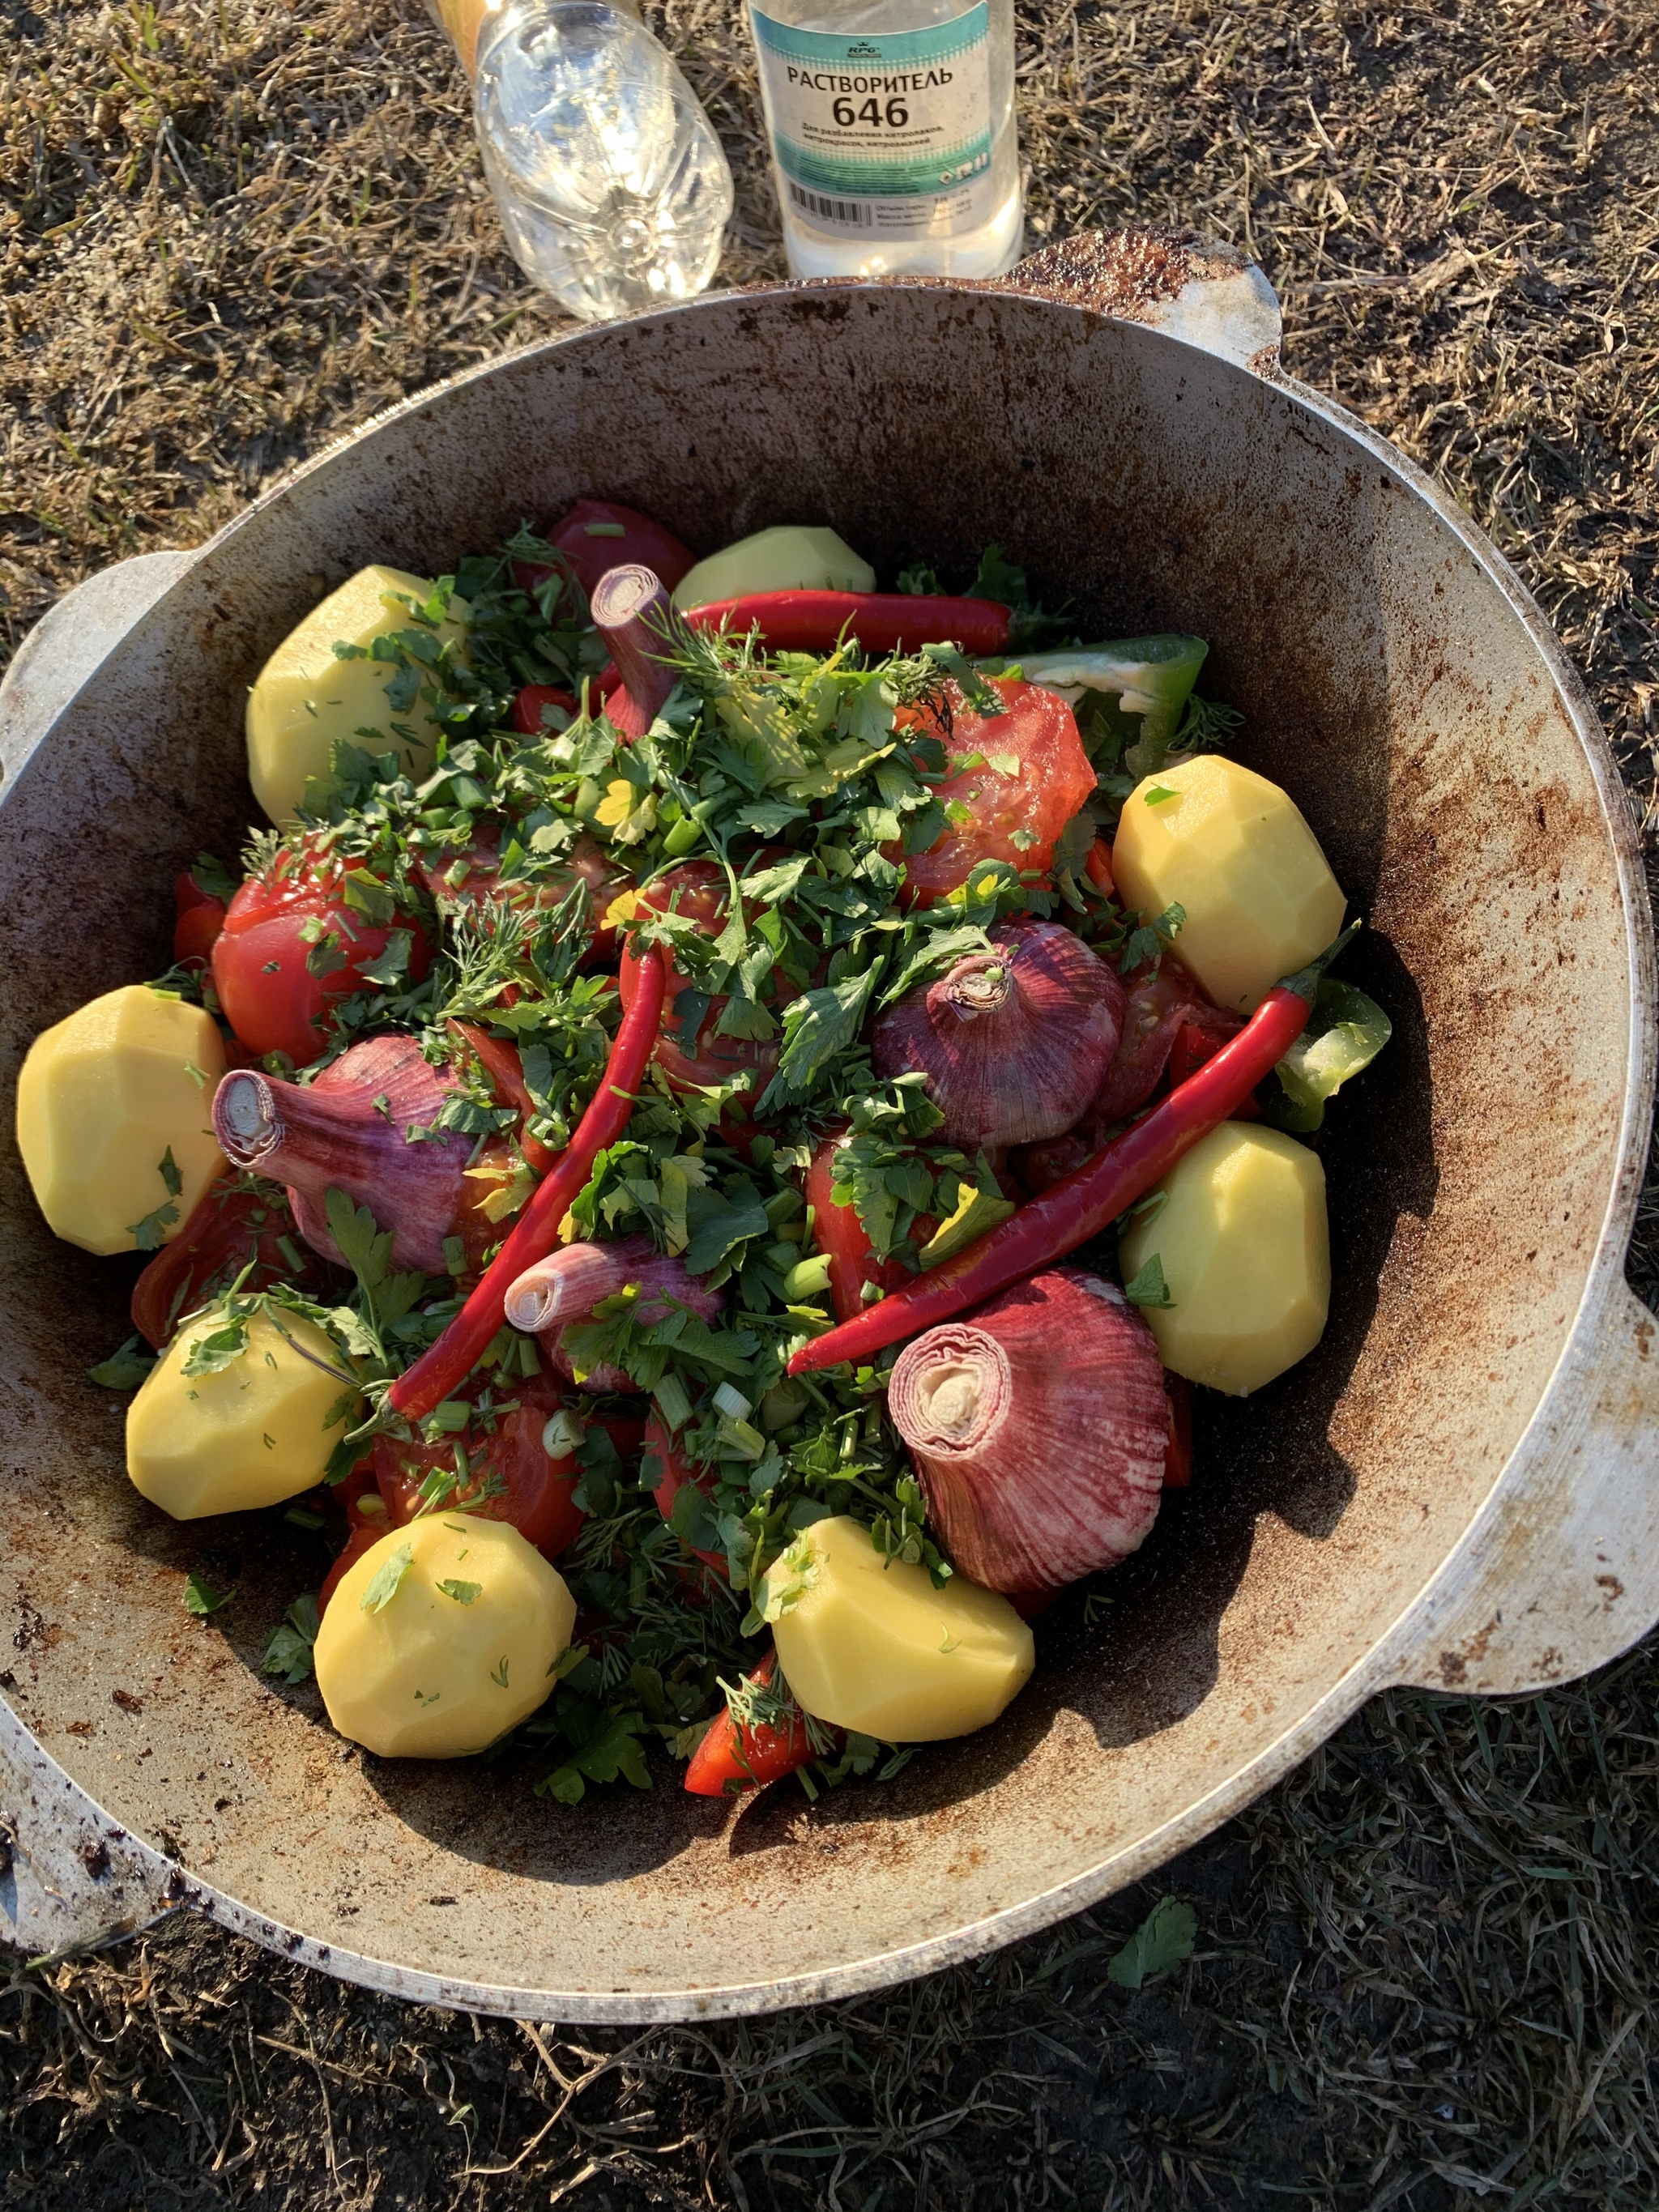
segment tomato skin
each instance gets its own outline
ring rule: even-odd
[[[511,878],[503,884],[500,878],[502,827],[488,824],[481,828],[468,848],[445,851],[419,862],[416,872],[442,915],[448,919],[465,916],[488,927],[491,905],[524,913],[555,908],[580,879],[590,892],[588,962],[603,962],[614,952],[617,933],[607,921],[609,907],[632,880],[592,836],[582,835],[562,863],[536,879]],[[448,878],[458,866],[465,867],[461,883],[453,884]]]
[[[645,1424],[643,1438],[644,1473],[660,1470],[660,1477],[653,1489],[653,1496],[665,1521],[672,1521],[675,1499],[681,1487],[690,1481],[712,1500],[714,1494],[714,1480],[709,1471],[695,1467],[676,1446],[659,1416],[653,1412]],[[688,1547],[698,1560],[725,1581],[729,1579],[728,1564],[724,1553]]]
[[[226,901],[199,885],[191,872],[185,870],[174,878],[176,920],[173,938],[173,957],[176,963],[185,965],[206,965],[228,912]]]
[[[541,710],[547,706],[556,707],[574,717],[578,711],[578,702],[571,692],[558,687],[532,684],[518,692],[512,712],[511,726],[522,734],[538,737],[544,732]]]
[[[254,1263],[243,1287],[254,1293],[280,1280],[310,1291],[323,1289],[328,1272],[302,1239],[282,1191],[268,1184],[250,1188],[244,1177],[228,1170],[210,1186],[175,1238],[159,1250],[143,1269],[133,1289],[131,1309],[134,1327],[159,1351],[170,1340],[178,1319],[204,1305],[215,1292],[228,1287],[251,1262]],[[284,1237],[301,1258],[297,1270],[279,1248]]]
[[[796,1708],[785,1732],[769,1725],[745,1729],[728,1711],[716,1716],[691,1758],[684,1784],[688,1793],[713,1797],[736,1796],[757,1790],[811,1763],[819,1754],[812,1749],[804,1717]],[[768,1653],[747,1680],[762,1686],[773,1680],[776,1668],[775,1650]],[[827,1731],[840,1740],[841,1731]]]
[[[545,1423],[564,1403],[564,1394],[554,1380],[544,1375],[494,1387],[495,1397],[518,1401],[517,1410],[498,1417],[492,1431],[466,1429],[457,1437],[409,1443],[386,1435],[374,1439],[371,1462],[391,1526],[404,1526],[421,1508],[420,1486],[435,1468],[454,1472],[457,1440],[465,1451],[469,1471],[466,1483],[444,1502],[444,1510],[467,1511],[513,1525],[550,1560],[566,1549],[585,1522],[586,1513],[573,1502],[580,1474],[573,1455],[551,1460],[541,1443]],[[506,1486],[495,1497],[483,1495],[493,1477]]]
[[[803,1193],[813,1215],[811,1236],[818,1251],[830,1258],[830,1289],[838,1320],[847,1322],[864,1310],[863,1285],[872,1283],[884,1292],[902,1289],[916,1279],[909,1269],[896,1259],[877,1260],[854,1205],[836,1206],[831,1197],[834,1153],[845,1134],[845,1130],[826,1136],[816,1148],[807,1170]],[[911,1233],[918,1243],[925,1242],[939,1225],[932,1216],[920,1216]]]
[[[948,734],[939,720],[919,710],[901,710],[897,726],[924,730],[945,742],[948,762],[981,752],[988,757],[984,765],[949,777],[934,789],[939,802],[967,805],[973,818],[959,826],[948,826],[927,851],[906,857],[897,843],[883,848],[884,856],[906,868],[899,900],[907,906],[933,902],[962,886],[980,862],[1004,860],[1023,872],[1046,872],[1057,839],[1096,787],[1096,775],[1084,750],[1072,709],[1057,694],[1035,684],[995,677],[986,680],[1004,702],[1004,712],[987,717],[969,706],[955,683],[946,688],[951,720]],[[1020,764],[1012,776],[990,767],[989,757],[1012,755]]]
[[[321,1586],[317,1601],[319,1620],[343,1576],[392,1525],[372,1479],[368,1461],[359,1463],[339,1489],[344,1498],[348,1534],[346,1544],[331,1565]],[[377,1510],[370,1511],[362,1509],[366,1498]]]
[[[240,1042],[258,1056],[283,1052],[299,1067],[314,1060],[325,1047],[321,1019],[330,1003],[362,988],[362,969],[385,953],[392,927],[410,932],[410,977],[416,981],[425,975],[432,955],[429,940],[417,917],[398,914],[386,927],[372,927],[346,902],[343,886],[351,874],[368,872],[331,855],[282,852],[270,867],[244,882],[232,900],[212,954],[213,983],[225,1016]],[[312,923],[332,935],[344,963],[325,975],[313,975],[307,961],[315,947],[301,933]]]
[[[776,1069],[782,1042],[781,1032],[765,1039],[745,1039],[717,1034],[717,1024],[726,1001],[724,995],[714,994],[690,1052],[679,1041],[680,1027],[676,1013],[677,998],[693,986],[669,959],[663,1027],[653,1055],[673,1088],[682,1091],[723,1085],[746,1070],[751,1077],[746,1102],[752,1107]],[[656,879],[638,898],[638,911],[678,913],[710,939],[719,936],[726,921],[729,888],[724,870],[713,860],[696,860],[680,863]],[[770,971],[775,997],[769,1005],[775,1016],[801,990],[780,967]],[[640,963],[625,946],[621,959],[619,982],[623,1007],[632,1003]],[[785,853],[782,848],[763,850],[756,866],[770,866]]]
[[[546,541],[564,555],[585,593],[591,593],[606,571],[619,565],[638,563],[653,569],[670,592],[696,563],[696,556],[666,529],[639,511],[617,502],[583,497],[546,534]],[[513,575],[520,588],[533,592],[555,571],[546,564],[514,561]],[[589,534],[595,525],[604,534]]]
[[[1091,1147],[1075,1133],[1069,1133],[1019,1148],[1010,1156],[1010,1164],[1026,1194],[1036,1197],[1085,1163]]]

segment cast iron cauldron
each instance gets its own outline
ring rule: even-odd
[[[1176,240],[1130,238],[1029,265],[1003,289],[851,283],[719,297],[545,343],[410,400],[295,475],[194,554],[150,556],[82,588],[44,624],[7,685],[0,831],[7,935],[3,1066],[86,997],[165,966],[170,877],[202,847],[234,854],[252,811],[242,771],[242,687],[321,592],[372,559],[432,573],[588,490],[637,502],[701,550],[777,520],[827,520],[886,572],[1000,541],[1097,635],[1180,627],[1214,641],[1207,685],[1244,711],[1243,757],[1296,793],[1368,927],[1345,969],[1391,1012],[1395,1044],[1331,1118],[1327,1143],[1337,1279],[1329,1332],[1316,1355],[1251,1401],[1206,1408],[1196,1487],[1169,1509],[1093,1627],[1060,1608],[1036,1680],[994,1730],[920,1757],[891,1784],[731,1807],[618,1787],[566,1809],[510,1766],[386,1765],[333,1736],[311,1685],[287,1691],[258,1671],[263,1636],[320,1565],[314,1540],[270,1517],[175,1526],[137,1498],[121,1473],[121,1401],[82,1380],[124,1334],[132,1265],[88,1259],[46,1233],[8,1144],[0,1206],[5,1500],[1,1811],[17,1840],[0,1899],[30,1948],[88,1938],[183,1904],[329,1971],[427,2001],[566,2021],[732,2014],[875,1987],[1008,1942],[1148,1873],[1301,1760],[1374,1690],[1406,1681],[1495,1693],[1568,1678],[1622,1650],[1659,1615],[1659,1352],[1622,1272],[1649,1131],[1655,1036],[1651,933],[1626,800],[1584,694],[1538,611],[1480,533],[1377,436],[1279,371],[1270,296],[1249,269]],[[185,1615],[182,1574],[199,1565],[238,1599],[207,1622]]]

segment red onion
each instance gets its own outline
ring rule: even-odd
[[[1119,1042],[1123,991],[1115,972],[1069,928],[1036,920],[1003,924],[990,933],[994,951],[960,960],[945,977],[910,993],[877,1022],[870,1037],[874,1066],[884,1078],[920,1070],[928,1075],[928,1094],[946,1116],[943,1136],[970,1153],[1055,1137],[1073,1127],[1093,1098]]]
[[[653,569],[640,564],[628,564],[608,569],[593,590],[589,601],[594,623],[611,650],[623,679],[622,689],[611,696],[605,709],[610,720],[628,738],[644,735],[675,687],[678,672],[662,660],[672,631],[672,605],[669,593]]]
[[[997,1295],[969,1319],[932,1328],[907,1346],[890,1376],[889,1411],[915,1457],[931,1516],[958,1569],[975,1581],[1014,1597],[1042,1598],[1091,1572],[1117,1565],[1143,1541],[1158,1511],[1170,1416],[1152,1330],[1115,1285],[1077,1269],[1046,1271]]]
[[[659,1254],[647,1236],[637,1235],[608,1243],[576,1243],[563,1248],[523,1273],[507,1290],[505,1315],[512,1327],[535,1336],[556,1368],[569,1380],[576,1381],[574,1362],[562,1342],[567,1328],[588,1321],[597,1305],[633,1284],[641,1286],[636,1316],[644,1322],[664,1320],[672,1310],[672,1300],[702,1321],[712,1321],[723,1309],[726,1298],[689,1272],[682,1258]],[[637,1390],[638,1386],[619,1367],[605,1363],[583,1372],[581,1387],[596,1395]]]
[[[455,1132],[410,1142],[409,1130],[430,1125],[458,1083],[453,1076],[427,1063],[413,1037],[390,1034],[353,1046],[307,1086],[246,1070],[234,1070],[221,1079],[212,1108],[216,1135],[231,1164],[284,1183],[299,1230],[311,1247],[330,1260],[344,1262],[325,1220],[325,1199],[331,1187],[370,1210],[380,1228],[392,1230],[392,1267],[434,1274],[447,1272],[443,1244],[470,1210],[470,1194],[464,1176],[474,1149],[471,1137]]]

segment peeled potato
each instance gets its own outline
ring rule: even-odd
[[[156,1363],[129,1407],[126,1427],[127,1472],[139,1492],[178,1520],[264,1507],[296,1495],[319,1482],[347,1422],[357,1419],[361,1401],[339,1380],[340,1352],[325,1332],[299,1315],[284,1311],[278,1321],[258,1309],[246,1318],[246,1346],[214,1371],[187,1374],[193,1352],[231,1325],[224,1311],[211,1312],[181,1332]]]
[[[1120,899],[1148,922],[1177,902],[1186,914],[1174,944],[1177,957],[1216,1005],[1251,1012],[1275,982],[1303,968],[1333,941],[1340,930],[1346,902],[1316,841],[1296,805],[1281,788],[1237,763],[1203,754],[1146,778],[1124,804],[1111,861]]]
[[[1315,1153],[1282,1133],[1257,1125],[1228,1122],[1199,1140],[1163,1181],[1164,1205],[1149,1210],[1120,1237],[1120,1261],[1129,1283],[1157,1256],[1171,1304],[1142,1307],[1165,1366],[1188,1379],[1237,1396],[1256,1390],[1306,1356],[1323,1334],[1329,1304],[1330,1266],[1323,1168]]]
[[[372,752],[400,751],[409,773],[418,777],[431,766],[438,730],[423,700],[395,710],[386,697],[386,686],[402,672],[395,661],[336,657],[336,641],[366,647],[382,635],[420,627],[407,605],[386,595],[400,592],[424,603],[434,589],[431,580],[378,564],[364,568],[319,603],[272,653],[251,690],[245,716],[250,781],[258,802],[273,823],[283,827],[292,821],[308,779],[330,777],[334,744],[343,739]],[[471,611],[466,601],[452,597],[449,616],[433,634],[440,643],[465,638]]]
[[[695,565],[672,592],[672,605],[680,611],[752,594],[795,589],[868,592],[875,589],[875,572],[833,530],[820,526],[782,526],[769,528],[738,542]]]
[[[562,1577],[512,1525],[450,1511],[426,1516],[380,1538],[341,1577],[324,1614],[314,1651],[315,1674],[331,1721],[339,1733],[384,1757],[448,1758],[483,1750],[539,1706],[551,1690],[556,1663],[569,1643],[577,1608]]]
[[[136,984],[98,997],[36,1038],[19,1074],[16,1105],[17,1142],[38,1203],[54,1234],[98,1255],[152,1249],[175,1236],[202,1194],[226,1164],[211,1128],[211,1102],[226,1063],[219,1029],[203,1008]]]
[[[970,1733],[996,1718],[1029,1679],[1035,1659],[1032,1632],[1006,1598],[956,1575],[938,1589],[922,1566],[885,1560],[863,1525],[840,1516],[812,1523],[795,1538],[764,1578],[761,1607],[773,1627],[780,1664],[802,1709],[823,1722],[895,1742],[934,1741]]]

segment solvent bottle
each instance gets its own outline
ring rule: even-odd
[[[788,260],[796,276],[920,274],[975,277],[1000,274],[1018,258],[1023,237],[1023,199],[1014,106],[1013,0],[749,0]]]

